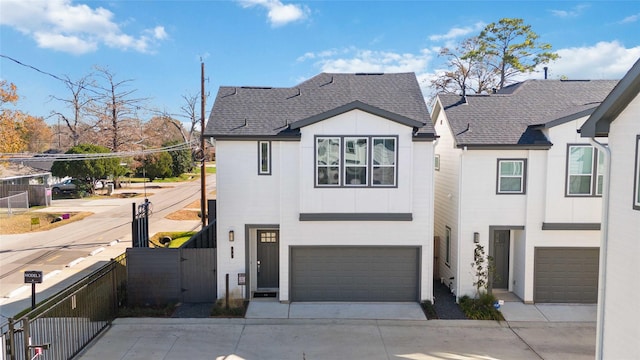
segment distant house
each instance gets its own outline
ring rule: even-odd
[[[51,191],[47,190],[52,177],[51,173],[13,161],[10,161],[0,165],[0,200],[0,207],[6,208],[12,201],[8,198],[27,192],[28,206],[48,206],[51,202]]]
[[[436,147],[435,196],[435,220],[434,233],[437,238],[439,250],[437,254],[440,281],[448,285],[458,297],[476,294],[471,265],[476,244],[480,244],[495,261],[494,289],[512,292],[525,302],[572,302],[595,303],[597,299],[600,216],[602,200],[603,156],[576,131],[612,89],[617,81],[528,80],[505,88],[493,94],[460,96],[453,94],[438,94],[431,116],[439,139]]]
[[[290,88],[224,87],[219,89],[204,135],[216,140],[217,184],[217,250],[218,296],[225,294],[225,276],[231,277],[230,292],[242,297],[275,296],[281,301],[415,301],[432,299],[433,215],[433,149],[436,136],[415,74],[340,74],[323,73]]]
[[[603,235],[600,296],[598,305],[598,324],[596,354],[598,359],[626,359],[637,358],[640,353],[640,311],[637,300],[640,296],[640,289],[637,285],[640,272],[640,81],[640,59],[635,64],[581,128],[582,138],[590,138],[593,143],[599,142],[609,144],[602,152],[610,155],[610,180],[604,189],[606,210],[603,214]]]

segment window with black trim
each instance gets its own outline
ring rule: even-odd
[[[497,194],[524,194],[526,191],[526,159],[498,159],[497,164]]]
[[[258,141],[258,174],[261,175],[271,175],[271,141]]]
[[[635,161],[634,195],[633,206],[634,210],[640,210],[640,135],[637,135],[636,138]]]
[[[397,183],[397,137],[389,136],[333,136],[329,137],[319,136],[315,138],[316,176],[316,186],[321,187],[394,187]]]
[[[445,228],[445,265],[449,267],[450,267],[451,247],[451,228],[447,226]]]
[[[573,144],[569,144],[567,150],[566,192],[566,196],[602,196],[603,184],[605,167],[603,154],[591,145]]]

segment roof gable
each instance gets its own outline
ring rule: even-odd
[[[341,114],[354,110],[359,110],[388,119],[407,126],[418,128],[423,126],[425,124],[401,115],[384,110],[364,103],[360,101],[355,101],[317,115],[312,116],[305,119],[302,119],[290,124],[290,128],[295,130]]]
[[[463,97],[451,94],[439,94],[438,97],[451,127],[458,146],[534,146],[551,146],[551,142],[546,138],[540,129],[556,126],[588,115],[602,101],[618,81],[611,80],[576,81],[554,80],[528,80],[507,87],[494,94],[470,95]]]
[[[640,58],[632,67],[611,92],[602,103],[591,115],[580,130],[582,137],[589,137],[608,136],[610,125],[637,95],[640,91]]]
[[[425,101],[414,73],[382,74],[340,74],[322,73],[308,80],[290,88],[220,87],[204,134],[210,137],[276,137],[299,136],[300,128],[314,122],[341,112],[356,108],[417,128],[416,135],[435,137],[435,131],[431,122]]]

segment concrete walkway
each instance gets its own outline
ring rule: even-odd
[[[353,319],[376,320],[426,320],[426,316],[418,303],[359,303],[325,302],[318,303],[310,302],[283,304],[276,301],[268,301],[256,300],[250,302],[245,317],[247,319]]]
[[[460,320],[403,320],[285,319],[188,319],[124,318],[115,320],[112,326],[76,358],[81,360],[137,359],[209,359],[224,360],[259,359],[308,360],[331,359],[534,359],[593,359],[595,352],[595,325],[583,323],[522,322],[514,325],[505,322]]]
[[[549,322],[596,322],[597,305],[593,304],[525,304],[521,302],[505,302],[499,309],[502,313],[506,321]]]

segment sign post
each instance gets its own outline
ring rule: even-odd
[[[42,283],[43,279],[43,271],[28,270],[24,272],[24,283],[30,283],[32,286],[32,310],[35,309],[36,305],[36,284]]]

